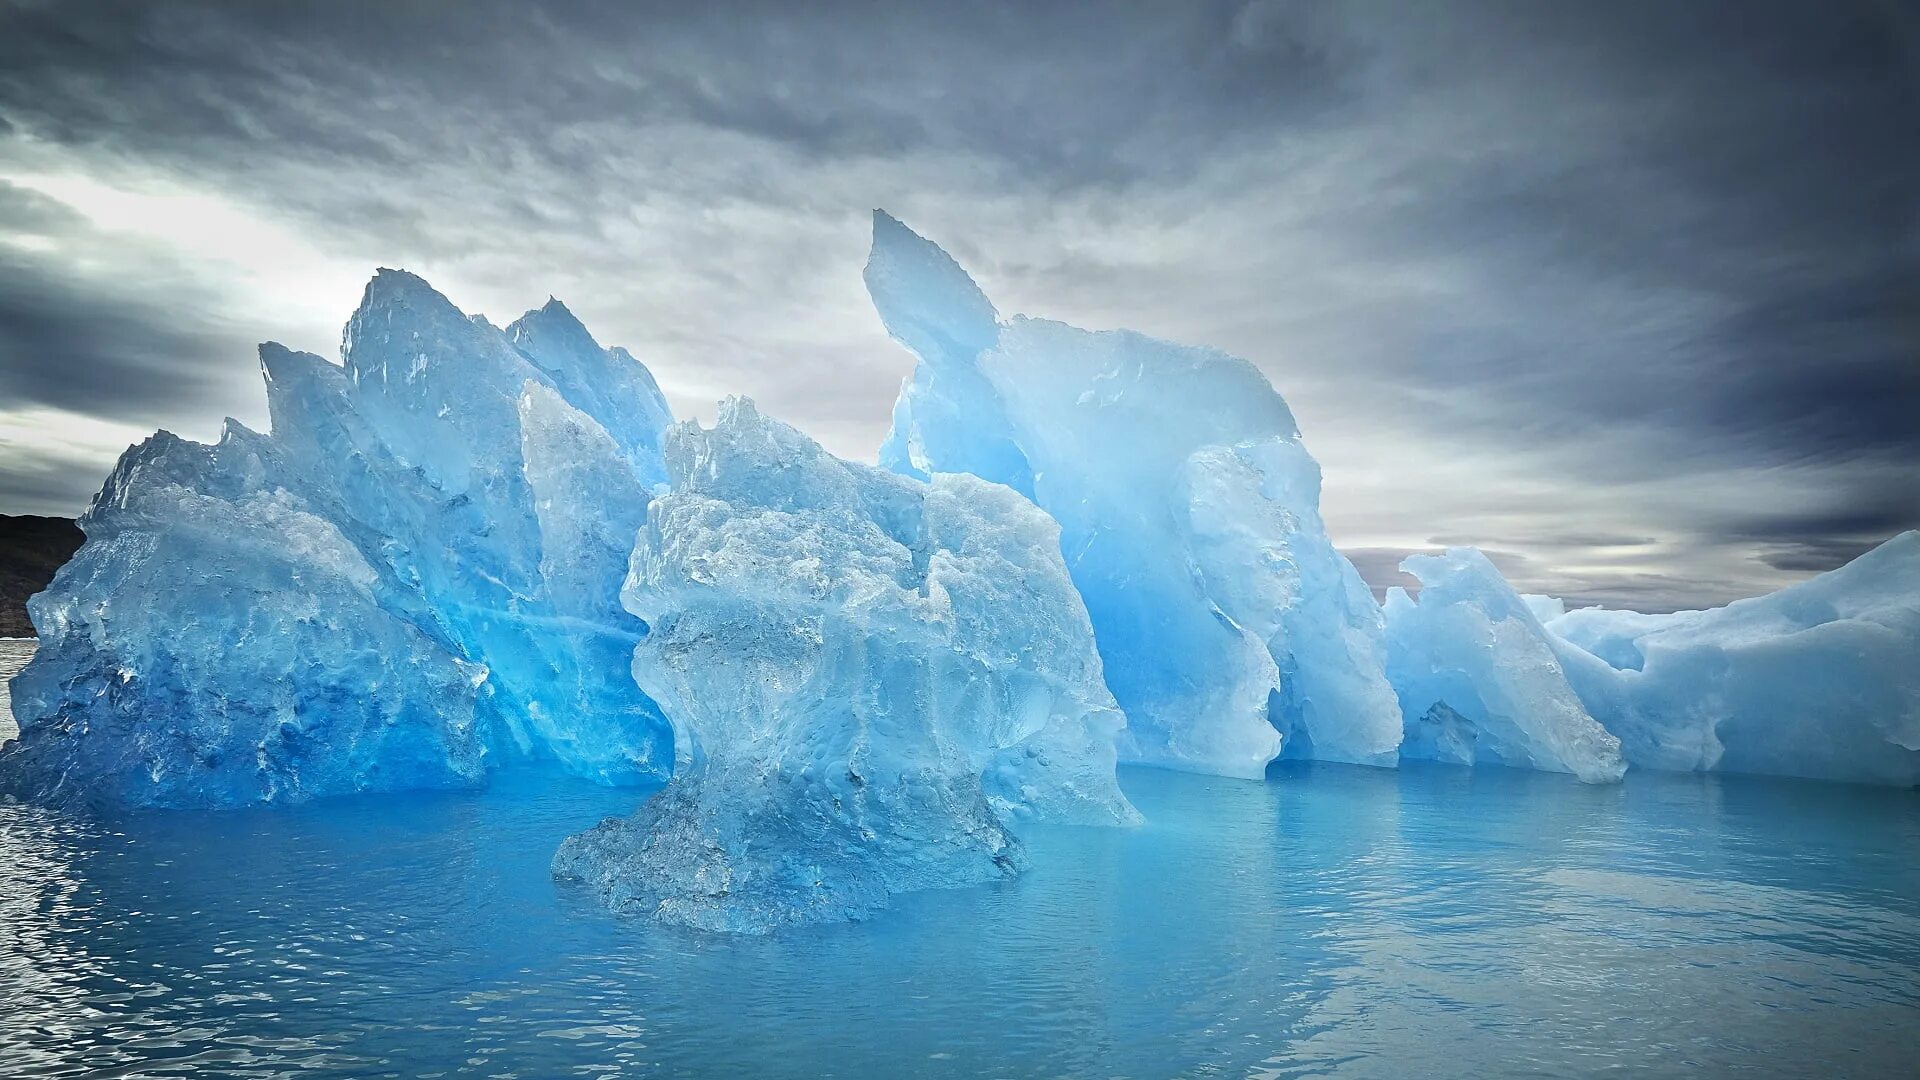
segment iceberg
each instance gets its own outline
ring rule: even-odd
[[[1062,554],[1090,615],[1111,690],[1130,720],[1121,749],[1134,762],[1254,778],[1279,754],[1390,765],[1402,733],[1401,711],[1385,673],[1382,613],[1352,565],[1332,547],[1319,514],[1320,474],[1283,399],[1252,364],[1219,352],[1162,342],[1130,331],[1090,332],[1056,322],[1017,316],[1004,321],[968,275],[944,251],[878,210],[865,282],[888,333],[919,358],[897,401],[880,463],[903,476],[970,473],[1025,494],[1059,522]]]
[[[553,860],[556,877],[580,884],[615,909],[703,929],[755,932],[804,923],[862,917],[902,891],[1000,880],[1024,862],[1017,831],[1024,823],[1121,824],[1138,820],[1115,781],[1115,737],[1125,722],[1105,684],[1088,616],[1062,563],[1057,525],[1018,492],[967,474],[938,474],[924,482],[835,458],[805,436],[736,398],[723,403],[714,427],[677,425],[665,439],[669,492],[652,501],[626,578],[623,602],[650,629],[633,651],[632,674],[673,725],[675,770],[667,786],[636,810],[565,841]]]
[[[502,764],[539,758],[605,784],[672,781],[635,815],[571,840],[555,867],[627,907],[692,925],[756,928],[867,911],[907,888],[989,879],[1019,866],[1019,823],[1131,821],[1113,777],[1115,760],[1252,778],[1281,756],[1389,766],[1402,758],[1524,766],[1613,781],[1626,768],[1764,773],[1897,784],[1920,784],[1920,534],[1906,533],[1828,575],[1716,610],[1652,615],[1585,608],[1514,592],[1484,556],[1467,548],[1407,562],[1424,586],[1376,604],[1320,517],[1322,476],[1285,401],[1253,365],[1216,351],[1000,313],[951,256],[878,210],[864,280],[886,330],[916,356],[876,467],[847,463],[738,400],[711,430],[675,425],[654,377],[626,350],[605,347],[556,299],[499,329],[404,271],[379,270],[345,328],[339,363],[268,342],[259,350],[271,428],[263,435],[231,420],[212,446],[161,433],[126,452],[81,521],[87,543],[30,607],[41,646],[12,685],[19,737],[0,748],[0,791],[51,802],[183,807],[292,802],[362,791],[477,785]]]
[[[12,707],[22,729],[0,758],[0,790],[46,803],[189,807],[300,800],[359,791],[468,786],[483,776],[486,670],[382,606],[383,584],[374,569],[336,527],[298,495],[262,479],[280,471],[271,441],[231,422],[217,446],[199,445],[162,432],[126,453],[82,523],[88,540],[30,608],[42,641],[34,659],[12,682]]]
[[[1909,530],[1841,567],[1761,597],[1740,600],[1718,609],[1655,615],[1592,608],[1569,611],[1545,624],[1572,686],[1591,713],[1620,739],[1627,762],[1649,769],[1748,773],[1912,786],[1920,783],[1920,533]]]
[[[1570,773],[1590,783],[1618,781],[1626,771],[1619,740],[1590,715],[1561,665],[1552,640],[1536,616],[1536,608],[1517,595],[1482,552],[1457,547],[1441,555],[1415,555],[1401,564],[1422,583],[1417,601],[1399,586],[1389,590],[1386,602],[1387,669],[1406,720],[1400,757],[1465,765],[1490,764]]]
[[[665,775],[671,764],[671,728],[621,669],[645,627],[616,602],[625,553],[664,472],[659,450],[669,414],[652,377],[626,352],[603,348],[555,301],[502,330],[465,314],[413,274],[382,269],[345,329],[342,364],[268,343],[260,351],[272,429],[264,436],[231,422],[216,447],[160,435],[126,454],[82,521],[87,543],[31,607],[42,644],[15,686],[19,739],[0,752],[0,791],[132,805],[209,806],[291,801],[355,791],[482,783],[488,763],[547,757],[580,774],[616,784]]]
[[[636,688],[629,671],[632,648],[647,632],[646,624],[623,608],[620,591],[628,560],[651,498],[645,472],[633,468],[627,451],[607,431],[549,387],[529,381],[519,401],[523,464],[538,523],[542,592],[548,611],[534,638],[547,665],[539,698],[529,703],[531,718],[539,723],[543,748],[579,771],[607,783],[627,782],[670,762],[663,718],[654,703]],[[657,438],[650,455],[658,463]]]
[[[642,484],[650,489],[665,481],[661,440],[673,421],[669,407],[650,371],[622,347],[603,348],[564,304],[550,298],[547,304],[506,327],[507,339],[551,381],[555,396],[579,409],[605,432],[621,456],[632,465]]]

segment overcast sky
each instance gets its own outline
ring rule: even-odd
[[[1646,610],[1722,602],[1828,568],[1920,519],[1920,26],[1908,3],[1320,3],[818,5],[0,2],[0,513],[77,513],[125,444],[158,427],[209,439],[223,416],[266,422],[253,344],[265,339],[335,355],[340,328],[375,266],[414,269],[464,307],[503,322],[557,294],[607,343],[625,344],[651,367],[680,415],[710,416],[717,397],[744,392],[845,455],[872,460],[910,358],[886,339],[860,285],[871,207],[884,206],[966,264],[1001,309],[1217,346],[1255,361],[1288,398],[1326,475],[1325,513],[1334,538],[1378,582],[1404,552],[1463,542],[1486,547],[1522,588]]]

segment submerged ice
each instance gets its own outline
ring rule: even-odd
[[[987,881],[1010,875],[1021,865],[1018,821],[1116,825],[1136,819],[1116,782],[1114,738],[1125,721],[1106,688],[1089,621],[1060,556],[1057,526],[1016,491],[966,475],[941,474],[926,483],[835,458],[805,436],[736,398],[723,405],[713,429],[681,424],[666,439],[670,492],[651,503],[624,588],[625,605],[651,628],[633,654],[632,674],[673,724],[677,765],[671,782],[628,819],[613,819],[564,843],[553,863],[557,876],[586,884],[615,908],[709,929],[760,931],[787,924],[860,917],[900,891]]]
[[[479,783],[488,759],[547,756],[584,775],[615,782],[663,773],[671,758],[666,722],[625,673],[623,659],[645,627],[615,603],[615,583],[651,490],[663,476],[658,449],[667,409],[649,374],[624,351],[602,349],[562,305],[552,302],[503,331],[460,311],[417,276],[381,270],[346,328],[342,365],[271,343],[260,348],[272,427],[266,436],[232,422],[211,448],[162,433],[126,454],[82,521],[88,542],[31,607],[41,647],[13,688],[20,738],[0,755],[0,788],[47,799],[181,807],[288,801],[360,791]]]
[[[866,281],[885,327],[920,360],[897,402],[881,463],[908,476],[966,471],[1025,493],[1060,523],[1062,552],[1091,617],[1113,692],[1130,719],[1124,750],[1133,761],[1254,778],[1282,751],[1348,762],[1390,763],[1401,736],[1401,714],[1383,670],[1382,613],[1351,564],[1332,547],[1319,516],[1320,476],[1285,402],[1252,364],[1214,351],[1171,344],[1126,331],[1099,332],[1018,316],[1003,321],[971,279],[944,251],[878,211]]]

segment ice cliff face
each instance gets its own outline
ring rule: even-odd
[[[1019,317],[1004,320],[948,254],[878,211],[866,283],[888,332],[920,358],[897,403],[881,464],[907,476],[969,472],[1026,494],[1058,521],[1066,563],[1089,611],[1114,695],[1131,720],[1122,751],[1132,760],[1185,769],[1256,778],[1282,750],[1349,762],[1392,763],[1403,721],[1383,668],[1381,613],[1350,563],[1332,548],[1318,514],[1319,475],[1284,401],[1252,365],[1217,352],[1166,343],[1126,331],[1093,333],[1055,322]]]
[[[48,799],[201,806],[296,800],[355,791],[478,783],[485,758],[549,757],[584,775],[619,782],[665,772],[672,744],[665,720],[624,673],[624,658],[645,627],[615,602],[615,582],[661,465],[666,406],[646,371],[622,351],[601,349],[564,307],[552,302],[503,331],[461,312],[417,276],[382,270],[346,328],[342,366],[270,343],[261,349],[273,434],[262,436],[233,423],[213,448],[161,435],[128,452],[82,522],[89,541],[32,608],[42,644],[14,687],[21,739],[0,755],[0,787]]]
[[[927,483],[836,459],[800,433],[736,398],[724,404],[712,430],[682,424],[666,440],[671,493],[653,501],[626,580],[625,605],[652,628],[633,653],[632,674],[673,723],[679,764],[670,784],[629,819],[615,819],[564,843],[554,862],[557,876],[586,884],[614,907],[696,927],[746,931],[861,916],[901,891],[981,882],[1012,875],[1022,863],[1015,827],[1025,820],[1114,825],[1136,819],[1116,783],[1114,738],[1124,721],[1105,685],[1088,618],[1062,563],[1056,524],[1015,491],[966,475],[939,475]]]

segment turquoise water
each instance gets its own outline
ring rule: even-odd
[[[758,939],[709,937],[616,921],[550,882],[546,863],[560,837],[629,807],[636,796],[548,776],[514,776],[484,794],[378,797],[284,811],[151,815],[93,827],[17,805],[0,809],[0,1075],[947,1076],[1584,1076],[1623,1069],[1746,1075],[1912,1075],[1920,996],[1920,795],[1905,791],[1635,773],[1620,787],[1587,787],[1555,775],[1430,767],[1389,771],[1321,765],[1290,769],[1261,784],[1128,769],[1123,783],[1152,823],[1137,830],[1051,830],[1033,840],[1031,872],[1009,885],[917,895],[875,921]]]

